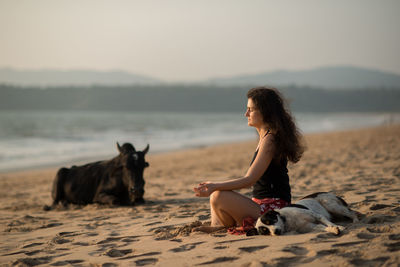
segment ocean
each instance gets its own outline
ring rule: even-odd
[[[0,111],[0,172],[51,166],[66,166],[87,161],[106,159],[117,155],[116,142],[122,143],[131,142],[137,150],[141,150],[150,143],[150,153],[157,153],[223,143],[256,139],[255,129],[247,126],[247,120],[242,113],[213,113],[129,112],[42,111]],[[294,113],[299,128],[305,133],[324,132],[359,128],[400,122],[400,113]]]

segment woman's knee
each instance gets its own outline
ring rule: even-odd
[[[211,193],[209,200],[210,201],[210,205],[214,206],[218,201],[219,196],[220,192],[221,191],[213,191],[215,192]]]
[[[214,191],[210,196],[210,204],[215,207],[221,204],[221,202],[223,202],[227,195],[231,191]]]

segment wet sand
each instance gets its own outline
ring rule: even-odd
[[[193,227],[210,220],[208,199],[195,197],[192,190],[193,186],[205,180],[218,180],[240,176],[246,172],[256,145],[255,141],[214,146],[147,156],[150,167],[145,172],[146,185],[145,204],[133,207],[108,207],[95,204],[84,206],[71,205],[66,209],[61,208],[46,212],[41,208],[51,202],[50,190],[57,168],[7,173],[0,174],[0,265],[101,266],[143,266],[148,265],[171,266],[220,265],[247,266],[398,266],[400,258],[400,124],[360,130],[306,135],[308,149],[300,162],[289,166],[292,189],[293,201],[313,192],[331,191],[343,197],[353,209],[362,214],[358,223],[342,222],[345,229],[339,236],[320,232],[302,234],[290,233],[278,237],[266,236],[235,236],[222,231],[211,234],[191,232]]]

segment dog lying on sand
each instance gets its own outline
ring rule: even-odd
[[[318,192],[305,197],[295,203],[281,209],[267,212],[258,218],[255,228],[247,233],[247,235],[280,235],[284,233],[293,231],[303,233],[317,230],[318,231],[326,231],[337,235],[344,230],[343,226],[337,225],[332,222],[333,217],[334,219],[345,218],[350,219],[354,222],[358,221],[357,214],[349,208],[346,202],[341,198],[332,193],[322,192]]]

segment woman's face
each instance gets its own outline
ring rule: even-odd
[[[261,128],[264,123],[263,120],[262,115],[255,105],[252,99],[250,98],[249,97],[247,105],[247,109],[245,115],[247,117],[248,121],[248,125],[253,127],[260,128]]]

